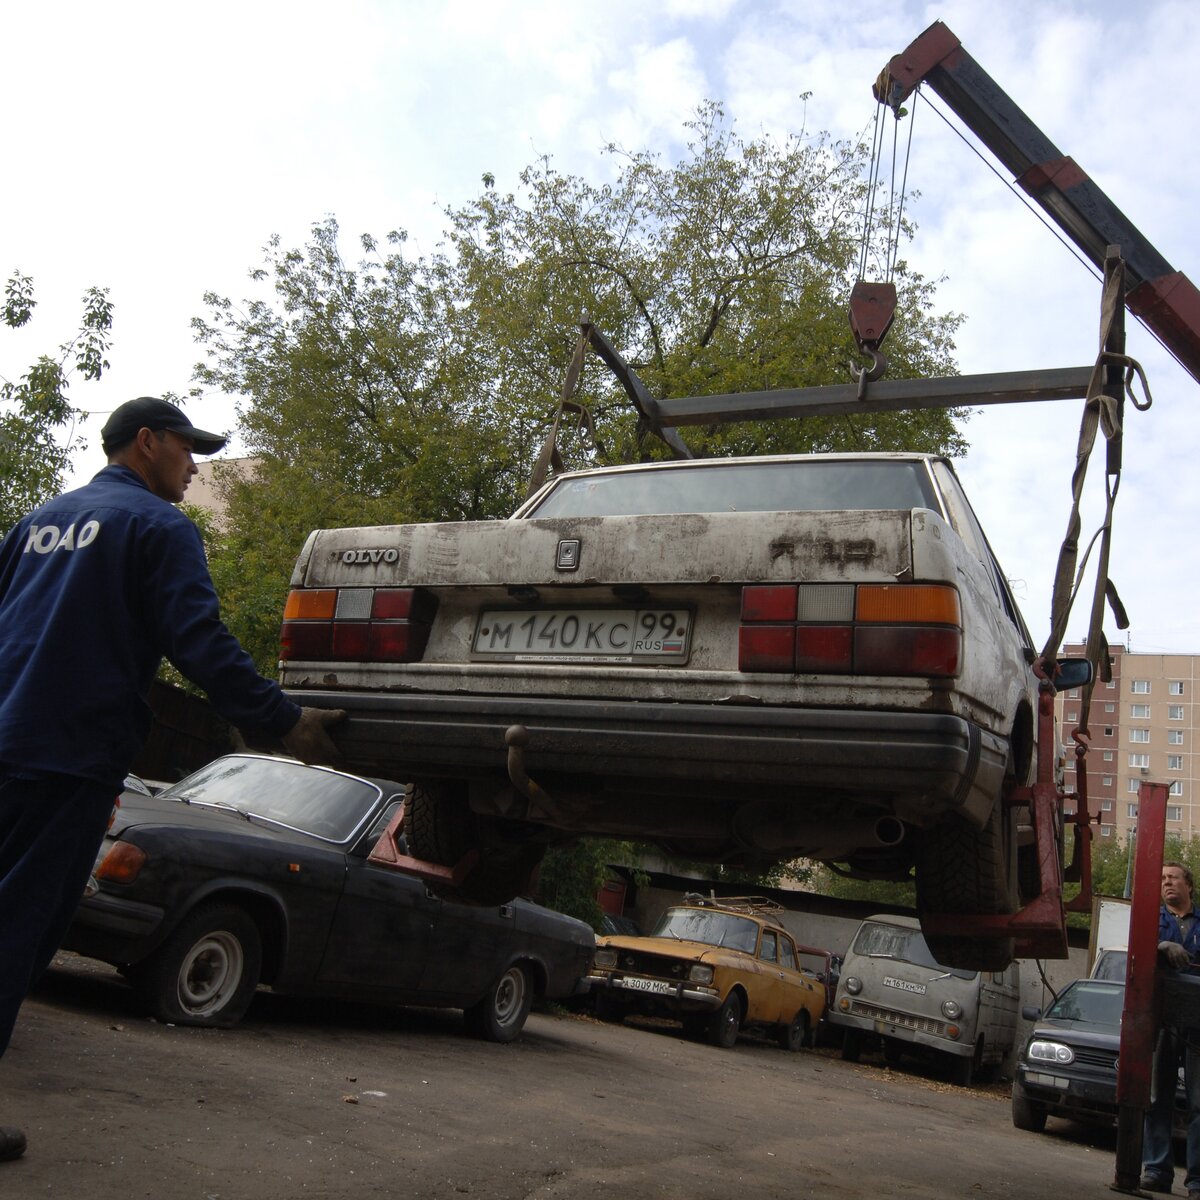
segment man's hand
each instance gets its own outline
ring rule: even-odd
[[[281,740],[284,750],[290,755],[308,764],[336,765],[342,762],[342,756],[329,735],[328,729],[344,720],[347,714],[345,710],[322,709],[304,707],[296,724]]]
[[[1169,966],[1177,970],[1186,969],[1189,965],[1189,957],[1184,947],[1179,943],[1172,941],[1163,941],[1158,944],[1159,954],[1164,958]]]

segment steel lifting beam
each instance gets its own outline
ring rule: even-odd
[[[975,406],[1033,401],[1086,398],[1091,366],[921,379],[881,380],[872,383],[863,399],[855,383],[657,400],[655,413],[664,427],[813,416]]]
[[[1096,267],[1102,269],[1107,246],[1118,245],[1126,261],[1125,305],[1144,322],[1192,376],[1200,382],[1200,292],[1183,273],[1176,271],[1101,189],[1070,157],[1063,154],[978,64],[944,23],[936,21],[888,64],[873,87],[877,100],[895,109],[922,83],[927,83],[1013,175],[1017,183],[1037,202]]]

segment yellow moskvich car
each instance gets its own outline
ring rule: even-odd
[[[733,1046],[741,1029],[752,1026],[773,1031],[782,1047],[795,1051],[808,1044],[826,1005],[822,984],[802,971],[794,939],[781,923],[782,905],[760,897],[707,898],[689,894],[683,904],[667,909],[650,935],[641,937],[613,936],[599,938],[589,982],[596,999],[596,1012],[602,1019],[618,1021],[634,1011],[681,1020],[688,1034],[726,1048]]]

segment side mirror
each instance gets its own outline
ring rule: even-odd
[[[1092,664],[1086,659],[1072,659],[1059,659],[1052,677],[1052,682],[1056,690],[1060,692],[1084,686],[1090,683],[1093,677]]]
[[[1027,1006],[1022,1007],[1021,1013],[1024,1020],[1032,1022],[1038,1020],[1041,1015],[1041,1009],[1035,1006]]]

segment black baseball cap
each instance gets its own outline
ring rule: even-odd
[[[148,428],[154,431],[171,430],[192,439],[195,452],[206,455],[216,453],[225,446],[228,437],[196,429],[182,410],[162,398],[145,396],[124,403],[112,412],[101,431],[103,449],[107,453],[133,440],[140,428]]]

